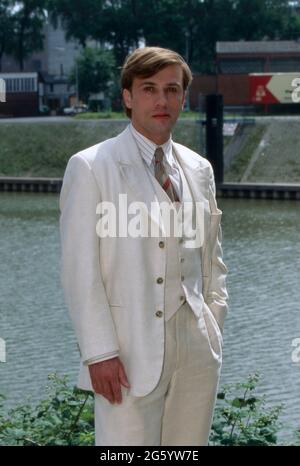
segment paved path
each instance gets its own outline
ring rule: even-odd
[[[44,117],[35,117],[5,118],[0,118],[0,124],[3,123],[30,123],[39,122],[37,123],[45,122],[49,123],[50,122],[64,122],[73,121],[73,117],[63,116],[55,116],[49,117],[51,116],[46,116]]]

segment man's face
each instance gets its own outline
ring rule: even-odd
[[[171,129],[174,125],[183,106],[185,94],[183,90],[183,72],[181,66],[176,64],[168,66],[149,78],[134,78],[131,91],[125,89],[123,92],[123,97],[125,104],[132,112],[131,119],[132,123],[136,130],[152,141],[159,145],[167,141],[170,136]]]

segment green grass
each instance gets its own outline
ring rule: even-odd
[[[259,156],[248,178],[249,181],[266,182],[300,182],[300,142],[299,135],[300,123],[296,121],[291,121],[287,122],[281,121],[275,121],[268,125],[268,130],[265,134],[259,152]]]
[[[126,116],[125,112],[112,112],[108,111],[106,112],[102,111],[104,112],[90,112],[80,113],[72,117],[76,120],[81,120],[100,119],[121,119],[126,118]]]
[[[77,152],[118,134],[125,128],[129,121],[127,118],[122,121],[104,120],[74,120],[64,122],[53,122],[18,123],[0,123],[0,138],[1,142],[0,153],[0,176],[28,176],[59,177],[63,175],[68,159]],[[180,120],[174,129],[173,134],[174,140],[188,146],[194,150],[199,151],[199,127],[193,120]]]
[[[128,124],[129,119],[98,119],[88,120],[76,118],[59,122],[42,121],[31,123],[0,122],[0,176],[25,176],[62,177],[68,160],[72,155],[79,151],[116,135],[120,133]],[[270,182],[300,182],[300,145],[298,122],[281,122],[257,124],[251,127],[240,151],[225,173],[225,181],[240,181],[251,158],[263,138],[266,143],[249,177],[249,181]],[[195,118],[180,118],[173,131],[173,139],[199,153],[200,152],[202,128]],[[224,137],[224,148],[230,141],[231,137]]]
[[[240,151],[235,157],[229,168],[225,172],[225,181],[240,182],[252,157],[255,153],[258,155],[252,168],[244,182],[273,183],[300,183],[300,141],[299,137],[300,121],[277,120],[257,124],[247,128],[247,134]]]
[[[266,125],[262,124],[253,126],[240,152],[234,159],[230,166],[225,172],[225,182],[237,182],[241,181],[241,179],[248,165],[252,155],[255,150],[259,144],[264,133],[266,129]]]
[[[73,117],[74,119],[79,120],[100,119],[118,119],[127,118],[125,112],[101,111],[103,112],[91,112],[81,113]],[[193,118],[198,119],[199,117],[199,112],[195,112],[191,111],[187,112],[182,111],[180,115],[180,118]]]

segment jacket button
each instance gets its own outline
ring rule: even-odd
[[[180,297],[180,301],[184,301],[185,300],[185,296],[181,295]]]
[[[156,278],[158,279],[156,280],[158,284],[162,284],[163,282],[163,278],[162,277],[158,277],[160,278]]]
[[[162,248],[164,248],[165,244],[164,241],[160,241],[159,243],[159,247]]]
[[[159,311],[156,312],[155,315],[160,318],[161,317],[163,316],[163,312],[159,310]]]
[[[181,281],[184,281],[184,278],[186,277],[182,276],[181,277]]]

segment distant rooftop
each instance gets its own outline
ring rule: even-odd
[[[300,53],[300,41],[273,41],[221,41],[216,43],[216,52],[219,54],[233,54],[256,53],[285,53],[290,52]]]

